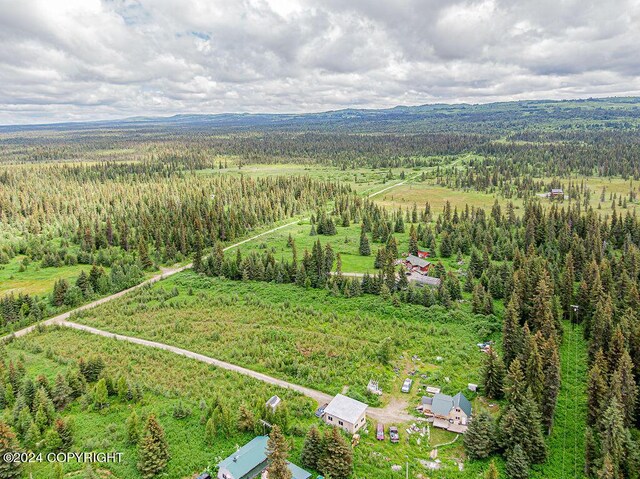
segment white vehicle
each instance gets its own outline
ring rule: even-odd
[[[401,392],[405,393],[409,393],[410,390],[412,385],[413,380],[409,378],[405,379],[405,380],[401,389]]]

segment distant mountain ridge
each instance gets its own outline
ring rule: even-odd
[[[27,131],[78,131],[99,129],[164,131],[194,130],[215,132],[263,130],[307,131],[340,130],[358,132],[412,132],[460,130],[469,131],[510,128],[517,129],[555,123],[581,123],[606,122],[605,128],[637,128],[640,123],[640,97],[614,97],[608,98],[569,100],[530,100],[481,104],[428,104],[416,106],[400,106],[384,109],[356,109],[352,108],[314,113],[258,113],[178,114],[167,117],[149,117],[141,116],[112,120],[25,125],[0,125],[0,133]]]

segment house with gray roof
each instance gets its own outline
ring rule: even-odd
[[[423,274],[427,273],[431,264],[430,262],[424,259],[414,255],[410,254],[405,258],[404,263],[405,267],[410,271],[414,271]]]
[[[264,478],[268,469],[267,446],[268,440],[268,436],[258,436],[232,454],[218,464],[218,472],[217,479],[253,479],[259,477]],[[288,467],[292,474],[292,479],[307,479],[311,478],[311,474],[293,463],[288,462]]]
[[[436,393],[433,398],[423,397],[421,404],[421,408],[424,414],[433,418],[433,425],[453,432],[457,432],[461,433],[466,432],[467,426],[472,415],[472,409],[471,402],[460,392],[453,397],[442,393]]]
[[[339,427],[351,434],[353,434],[366,424],[366,410],[369,405],[348,397],[341,394],[337,394],[324,410],[323,420],[326,424]]]

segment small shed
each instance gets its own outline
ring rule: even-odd
[[[281,400],[278,395],[273,395],[266,403],[266,407],[270,409],[271,409],[272,412],[276,412],[275,411],[281,402]]]

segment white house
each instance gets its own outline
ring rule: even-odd
[[[323,419],[326,424],[339,427],[351,434],[353,434],[366,424],[366,414],[367,404],[361,402],[338,393],[334,398],[327,406],[324,411]]]

